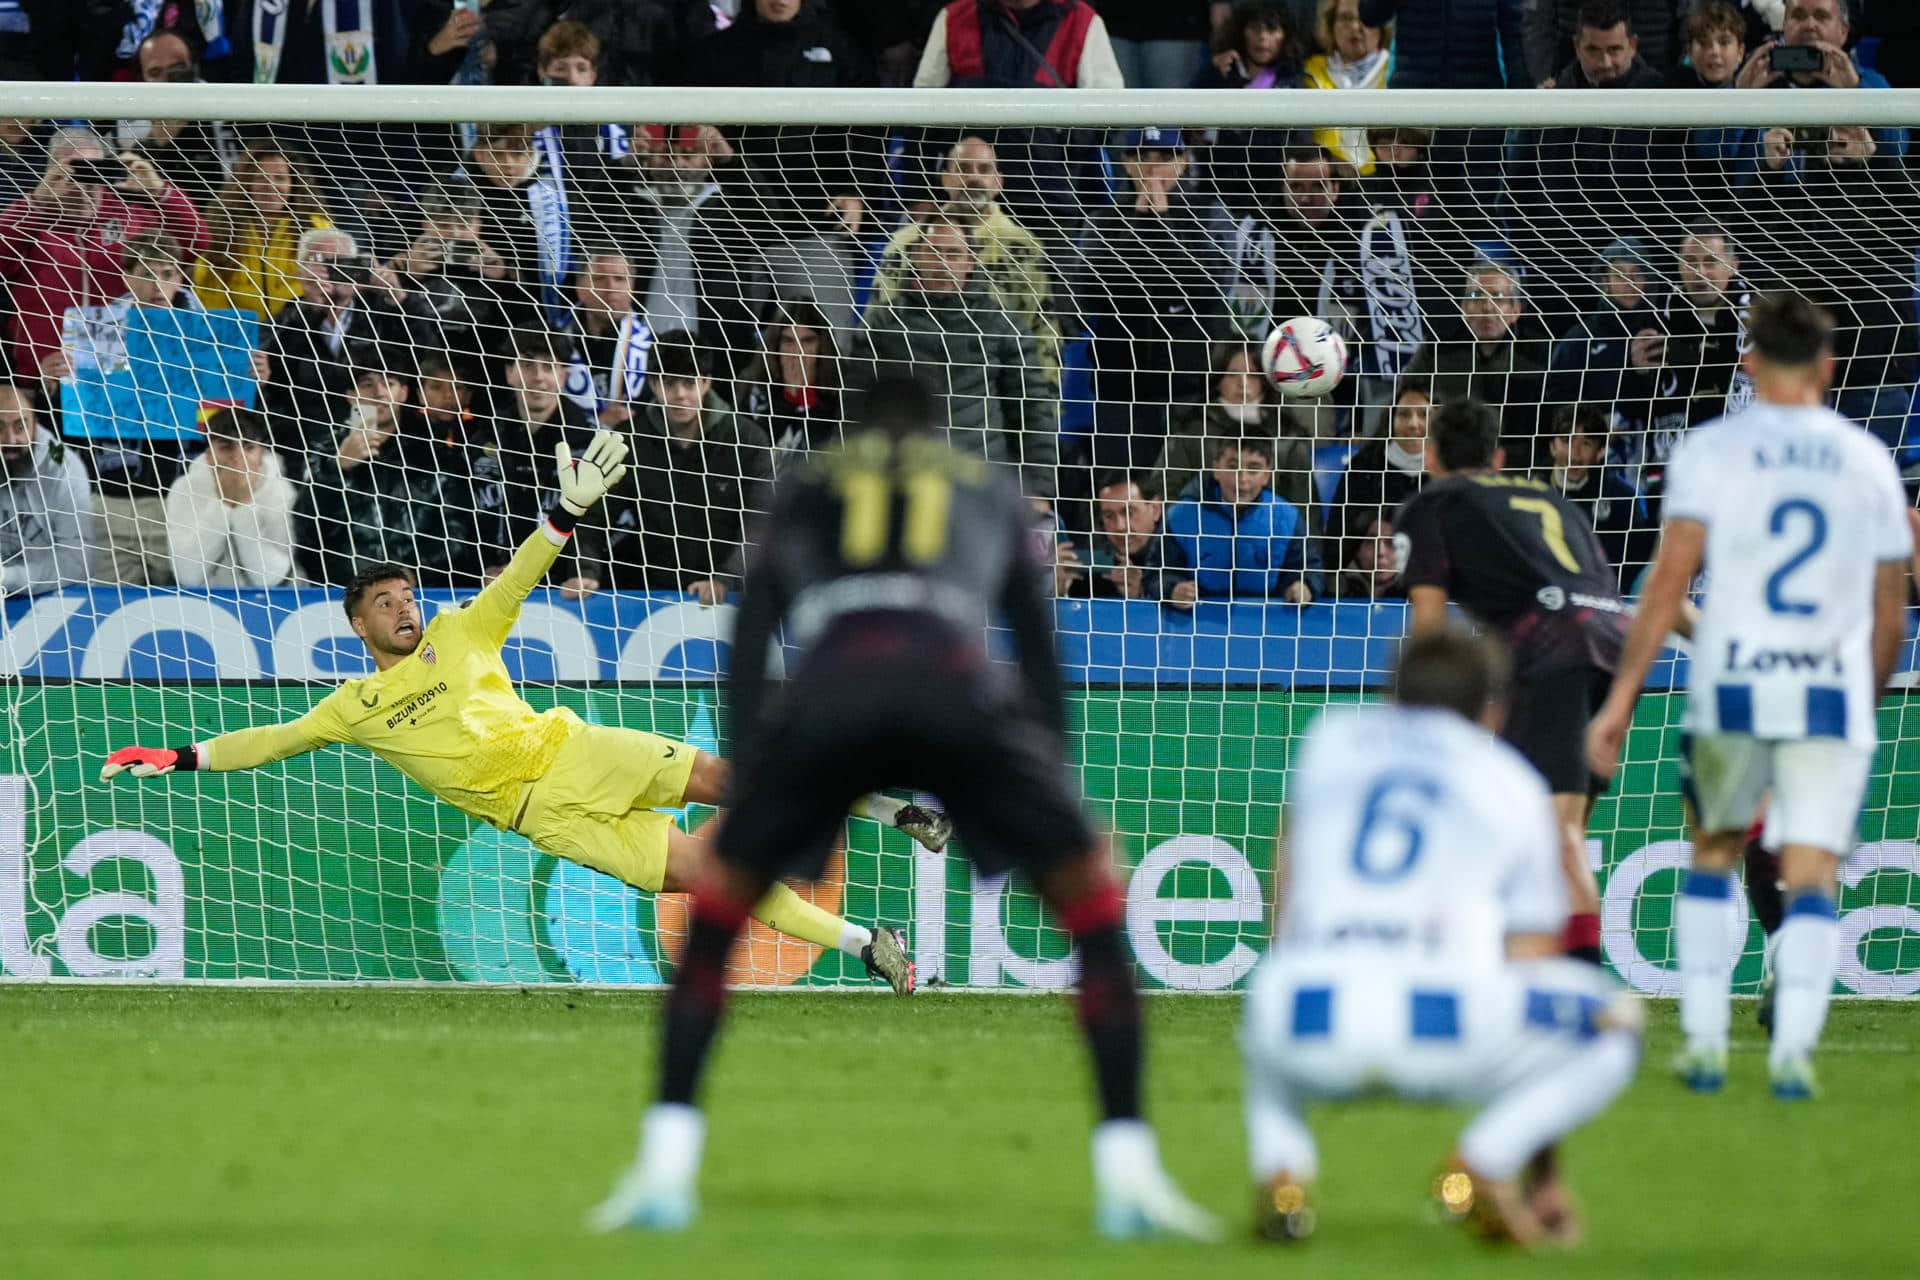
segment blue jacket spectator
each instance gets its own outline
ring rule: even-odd
[[[1788,0],[1780,40],[1764,43],[1754,50],[1734,82],[1737,88],[1818,87],[1878,89],[1890,87],[1888,80],[1876,70],[1861,67],[1846,47],[1851,38],[1851,0]],[[1777,168],[1777,149],[1768,142],[1775,130],[1757,128],[1743,131],[1734,152],[1733,171],[1741,180],[1751,180],[1760,167]],[[1807,47],[1821,50],[1825,61],[1817,72],[1778,73],[1771,67],[1771,55],[1779,47]],[[1876,155],[1885,160],[1905,157],[1910,136],[1905,128],[1873,129]],[[1790,164],[1800,163],[1803,152],[1825,143],[1825,131],[1796,131]]]
[[[1177,588],[1170,598],[1176,604],[1193,598],[1263,602],[1278,598],[1301,605],[1313,599],[1305,570],[1306,518],[1302,511],[1273,492],[1270,441],[1242,438],[1221,441],[1210,468],[1166,514],[1166,532],[1194,573],[1195,586],[1184,592]]]
[[[1526,0],[1361,0],[1360,19],[1371,27],[1395,23],[1395,64],[1388,86],[1394,88],[1452,88],[1481,89],[1531,87],[1525,47]]]

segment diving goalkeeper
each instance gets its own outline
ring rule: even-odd
[[[626,445],[615,433],[601,430],[576,461],[564,442],[557,446],[561,496],[541,529],[525,540],[500,576],[464,607],[443,609],[423,628],[409,572],[393,564],[366,567],[346,587],[343,604],[350,623],[373,657],[375,674],[345,683],[291,723],[242,730],[176,749],[128,747],[113,751],[101,771],[103,781],[125,770],[144,778],[182,770],[228,771],[256,767],[335,743],[362,745],[462,813],[524,836],[537,848],[654,893],[690,891],[710,857],[706,828],[689,835],[658,809],[722,802],[728,788],[728,764],[692,746],[631,729],[589,725],[564,706],[537,714],[513,689],[500,652],[524,602],[567,544],[576,521],[600,501],[625,473]],[[901,995],[913,991],[914,969],[899,931],[854,925],[803,900],[784,884],[775,884],[754,908],[754,916],[783,934],[856,956]],[[877,795],[864,803],[867,814],[938,846],[952,829],[945,817]]]

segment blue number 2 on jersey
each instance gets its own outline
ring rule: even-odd
[[[1783,500],[1774,507],[1769,517],[1769,533],[1777,539],[1787,535],[1792,517],[1804,517],[1806,529],[1804,544],[1790,555],[1766,580],[1765,602],[1773,613],[1802,616],[1814,614],[1819,607],[1815,601],[1788,599],[1784,590],[1788,579],[1823,547],[1828,535],[1828,521],[1822,509],[1812,501],[1802,498]]]
[[[1409,873],[1420,857],[1424,842],[1425,815],[1444,798],[1445,788],[1431,776],[1410,771],[1394,771],[1382,775],[1369,790],[1351,856],[1355,871],[1364,879],[1378,883],[1396,880]]]

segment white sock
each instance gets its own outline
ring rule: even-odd
[[[874,940],[871,929],[849,922],[843,922],[840,936],[837,945],[837,950],[859,959],[862,952]]]
[[[705,1124],[703,1114],[694,1106],[662,1103],[649,1108],[642,1120],[641,1164],[644,1178],[650,1185],[689,1188],[697,1181],[703,1152]]]
[[[855,802],[853,809],[855,816],[864,816],[891,827],[897,827],[899,813],[910,803],[876,792],[868,795]]]
[[[1821,893],[1799,894],[1789,902],[1776,938],[1775,960],[1776,998],[1770,1062],[1777,1065],[1787,1058],[1811,1053],[1817,1045],[1827,1012],[1838,960],[1839,931],[1833,898]]]
[[[1104,1192],[1135,1185],[1144,1170],[1159,1171],[1160,1163],[1156,1138],[1151,1127],[1142,1119],[1116,1119],[1102,1122],[1095,1128],[1092,1138],[1092,1153],[1096,1188]]]
[[[1317,1147],[1287,1087],[1275,1077],[1270,1068],[1249,1061],[1246,1107],[1250,1169],[1257,1185],[1284,1172],[1300,1183],[1312,1182],[1318,1175]]]
[[[1603,1032],[1555,1066],[1535,1076],[1499,1097],[1475,1118],[1461,1136],[1459,1154],[1471,1168],[1488,1177],[1505,1181],[1517,1177],[1536,1153],[1567,1135],[1606,1108],[1632,1081],[1639,1059],[1640,1041],[1634,1034],[1619,1030]]]
[[[1681,981],[1680,1002],[1681,1027],[1689,1047],[1704,1045],[1724,1047],[1728,1040],[1731,1015],[1732,934],[1736,921],[1731,872],[1711,872],[1694,869],[1686,874],[1674,911],[1675,944]]]

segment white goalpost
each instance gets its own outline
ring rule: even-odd
[[[629,435],[633,473],[529,599],[502,654],[528,702],[726,752],[721,690],[738,579],[771,487],[799,455],[831,445],[876,377],[911,371],[944,398],[951,440],[1015,474],[1034,502],[1036,547],[1051,561],[1077,777],[1125,867],[1128,931],[1148,988],[1230,990],[1257,959],[1291,748],[1320,708],[1376,689],[1406,624],[1395,571],[1394,512],[1420,486],[1427,411],[1472,394],[1499,412],[1508,460],[1584,506],[1629,594],[1656,543],[1664,459],[1686,430],[1745,403],[1743,307],[1755,291],[1794,288],[1829,308],[1841,333],[1837,407],[1878,435],[1919,485],[1920,91],[1117,92],[0,84],[0,147],[23,176],[0,194],[0,328],[13,391],[0,391],[0,683],[9,748],[0,766],[0,978],[651,985],[668,978],[687,913],[442,804],[360,749],[337,746],[250,771],[101,784],[102,759],[126,744],[172,747],[294,718],[371,665],[339,602],[356,568],[391,560],[416,575],[428,617],[489,582],[553,498],[552,445],[606,425]],[[1055,989],[1073,980],[1067,939],[1028,892],[859,817],[815,901],[854,920],[904,927],[923,979],[973,989]],[[1674,767],[1681,678],[1663,662],[1641,703],[1621,774],[1590,829],[1607,960],[1639,991],[1673,992],[1671,914],[1686,856]],[[1920,735],[1909,733],[1910,650],[1880,715],[1884,744],[1841,899],[1845,991],[1920,994]],[[1261,374],[1261,340],[1292,316],[1327,320],[1352,350],[1346,379],[1323,400],[1284,400]],[[759,986],[866,986],[860,964],[755,930],[733,976]],[[1760,931],[1747,926],[1735,989],[1758,983]]]

